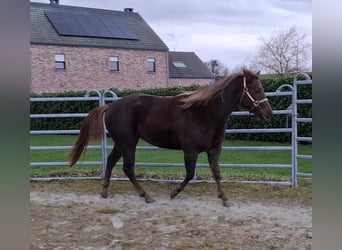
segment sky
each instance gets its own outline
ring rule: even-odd
[[[168,47],[170,51],[189,51],[194,52],[205,62],[214,59],[219,60],[222,64],[230,69],[238,68],[243,65],[248,66],[249,60],[255,56],[261,37],[266,39],[279,32],[287,30],[292,26],[296,26],[298,31],[307,35],[307,42],[312,43],[312,0],[174,0],[170,1],[160,0],[59,0],[60,4],[122,11],[125,8],[132,8],[141,15]],[[49,3],[49,0],[34,0],[30,2],[38,2]],[[311,59],[308,68],[312,68]]]

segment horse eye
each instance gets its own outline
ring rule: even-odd
[[[261,89],[260,87],[256,87],[255,89],[254,87],[254,91],[257,93],[258,93],[262,90]]]

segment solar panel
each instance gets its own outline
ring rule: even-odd
[[[59,35],[71,36],[94,37],[109,38],[124,39],[135,40],[139,40],[138,36],[134,33],[126,22],[122,18],[102,15],[84,14],[78,14],[66,12],[47,12],[46,14],[48,18]]]

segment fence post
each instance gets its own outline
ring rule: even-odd
[[[106,149],[106,131],[104,128],[104,134],[101,141],[101,145],[102,163],[102,172],[100,175],[102,179],[103,177],[105,172],[106,164],[106,156],[107,158]],[[91,90],[86,92],[85,97],[89,97],[92,92],[96,93],[98,95],[99,99],[99,106],[105,105],[104,104],[104,96],[100,91],[96,90]],[[104,121],[103,119],[103,123],[104,125]]]
[[[297,86],[295,82],[295,77],[294,79],[293,86],[292,105],[292,134],[291,138],[292,150],[292,157],[291,155],[292,161],[292,178],[291,183],[292,187],[296,187],[298,186],[297,179],[297,167],[298,169],[297,163],[296,156],[298,148],[297,141],[297,115],[298,117],[297,108]]]
[[[102,142],[101,144],[102,148],[102,172],[100,176],[102,178],[103,178],[106,170],[107,160],[107,130],[105,124],[105,114],[103,117],[103,122],[104,128]],[[118,98],[118,96],[112,91],[106,90],[108,91],[104,91],[101,96],[101,105],[105,105],[106,103],[106,94],[110,94],[112,96],[110,97],[112,101]]]
[[[287,87],[291,90],[292,94],[292,103],[288,109],[291,109],[291,186],[293,187],[297,185],[296,172],[296,146],[297,148],[296,139],[296,128],[297,130],[296,121],[297,107],[295,101],[296,103],[296,98],[297,94],[295,88],[289,84],[282,84],[276,91],[276,92],[280,92],[283,88]]]
[[[297,187],[298,185],[298,159],[299,155],[298,150],[298,144],[299,140],[298,133],[298,120],[299,122],[298,113],[298,104],[303,104],[302,99],[298,98],[298,85],[303,84],[312,84],[312,80],[308,74],[304,73],[299,73],[294,76],[293,85],[293,118],[292,122],[293,130],[292,134],[293,146],[293,151],[292,155],[293,159],[293,167],[294,175],[295,175],[293,179],[292,187]],[[305,78],[305,80],[298,80],[299,76],[301,76]]]

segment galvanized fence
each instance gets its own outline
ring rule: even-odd
[[[306,99],[302,100],[297,98],[297,89],[299,85],[308,84],[312,84],[312,81],[308,75],[304,73],[300,73],[294,77],[293,86],[286,84],[281,86],[274,92],[268,92],[265,96],[282,96],[292,98],[292,105],[288,108],[284,110],[273,110],[273,115],[283,115],[291,117],[291,128],[285,126],[281,128],[235,129],[227,129],[225,134],[242,133],[287,133],[291,134],[291,146],[226,146],[222,147],[222,155],[226,151],[291,151],[291,164],[252,164],[248,163],[244,164],[236,164],[220,163],[220,168],[266,168],[291,169],[291,178],[287,181],[250,181],[248,182],[267,183],[285,185],[290,185],[294,187],[298,186],[298,177],[312,177],[312,173],[302,173],[298,172],[299,159],[308,160],[312,159],[312,155],[300,155],[298,151],[298,143],[301,141],[312,141],[312,137],[298,137],[298,123],[312,122],[312,118],[298,117],[298,105],[307,104],[312,104],[312,99]],[[30,98],[30,102],[41,102],[90,101],[98,101],[99,106],[104,105],[106,102],[118,99],[117,95],[111,91],[100,92],[95,90],[87,92],[84,97],[34,98]],[[106,131],[105,131],[100,145],[87,146],[87,150],[101,150],[101,161],[87,161],[79,162],[75,165],[90,166],[102,166],[102,173],[100,176],[86,177],[53,177],[31,178],[31,180],[73,179],[97,179],[101,178],[105,170],[107,157],[107,153],[112,147],[107,146],[107,140]],[[88,113],[60,113],[58,114],[30,114],[30,119],[43,118],[65,118],[86,117]],[[45,135],[78,134],[80,130],[31,130],[30,135]],[[184,163],[160,163],[150,162],[148,163],[136,162],[136,167],[183,167]],[[71,149],[71,145],[62,145],[60,146],[30,146],[30,151],[41,150],[67,150]],[[30,162],[30,167],[43,166],[55,166],[66,167],[69,162]],[[143,150],[165,150],[160,148],[152,146],[138,146],[136,151]],[[233,112],[231,116],[241,116],[252,115],[245,111]],[[208,164],[197,163],[197,168],[209,168]],[[98,95],[94,97],[90,97],[91,93]],[[122,162],[118,162],[117,166],[122,166]],[[172,180],[172,182],[178,182],[183,180]],[[298,80],[304,76],[305,80]],[[169,181],[159,179],[156,181]],[[197,181],[195,176],[193,182]],[[211,180],[205,180],[203,181],[211,182]],[[122,178],[112,178],[116,180]]]
[[[308,74],[302,73],[298,73],[294,78],[292,92],[293,90],[292,119],[292,129],[293,127],[292,136],[292,179],[291,183],[293,187],[298,187],[298,177],[305,177],[312,178],[312,173],[303,173],[298,171],[299,161],[302,160],[312,160],[312,155],[303,155],[298,152],[298,142],[308,142],[312,143],[312,137],[303,137],[298,134],[298,125],[301,123],[312,123],[312,117],[299,117],[298,110],[299,105],[312,105],[312,99],[302,99],[298,98],[298,87],[302,85],[312,85],[312,80]],[[300,80],[300,78],[304,78],[304,80]]]

